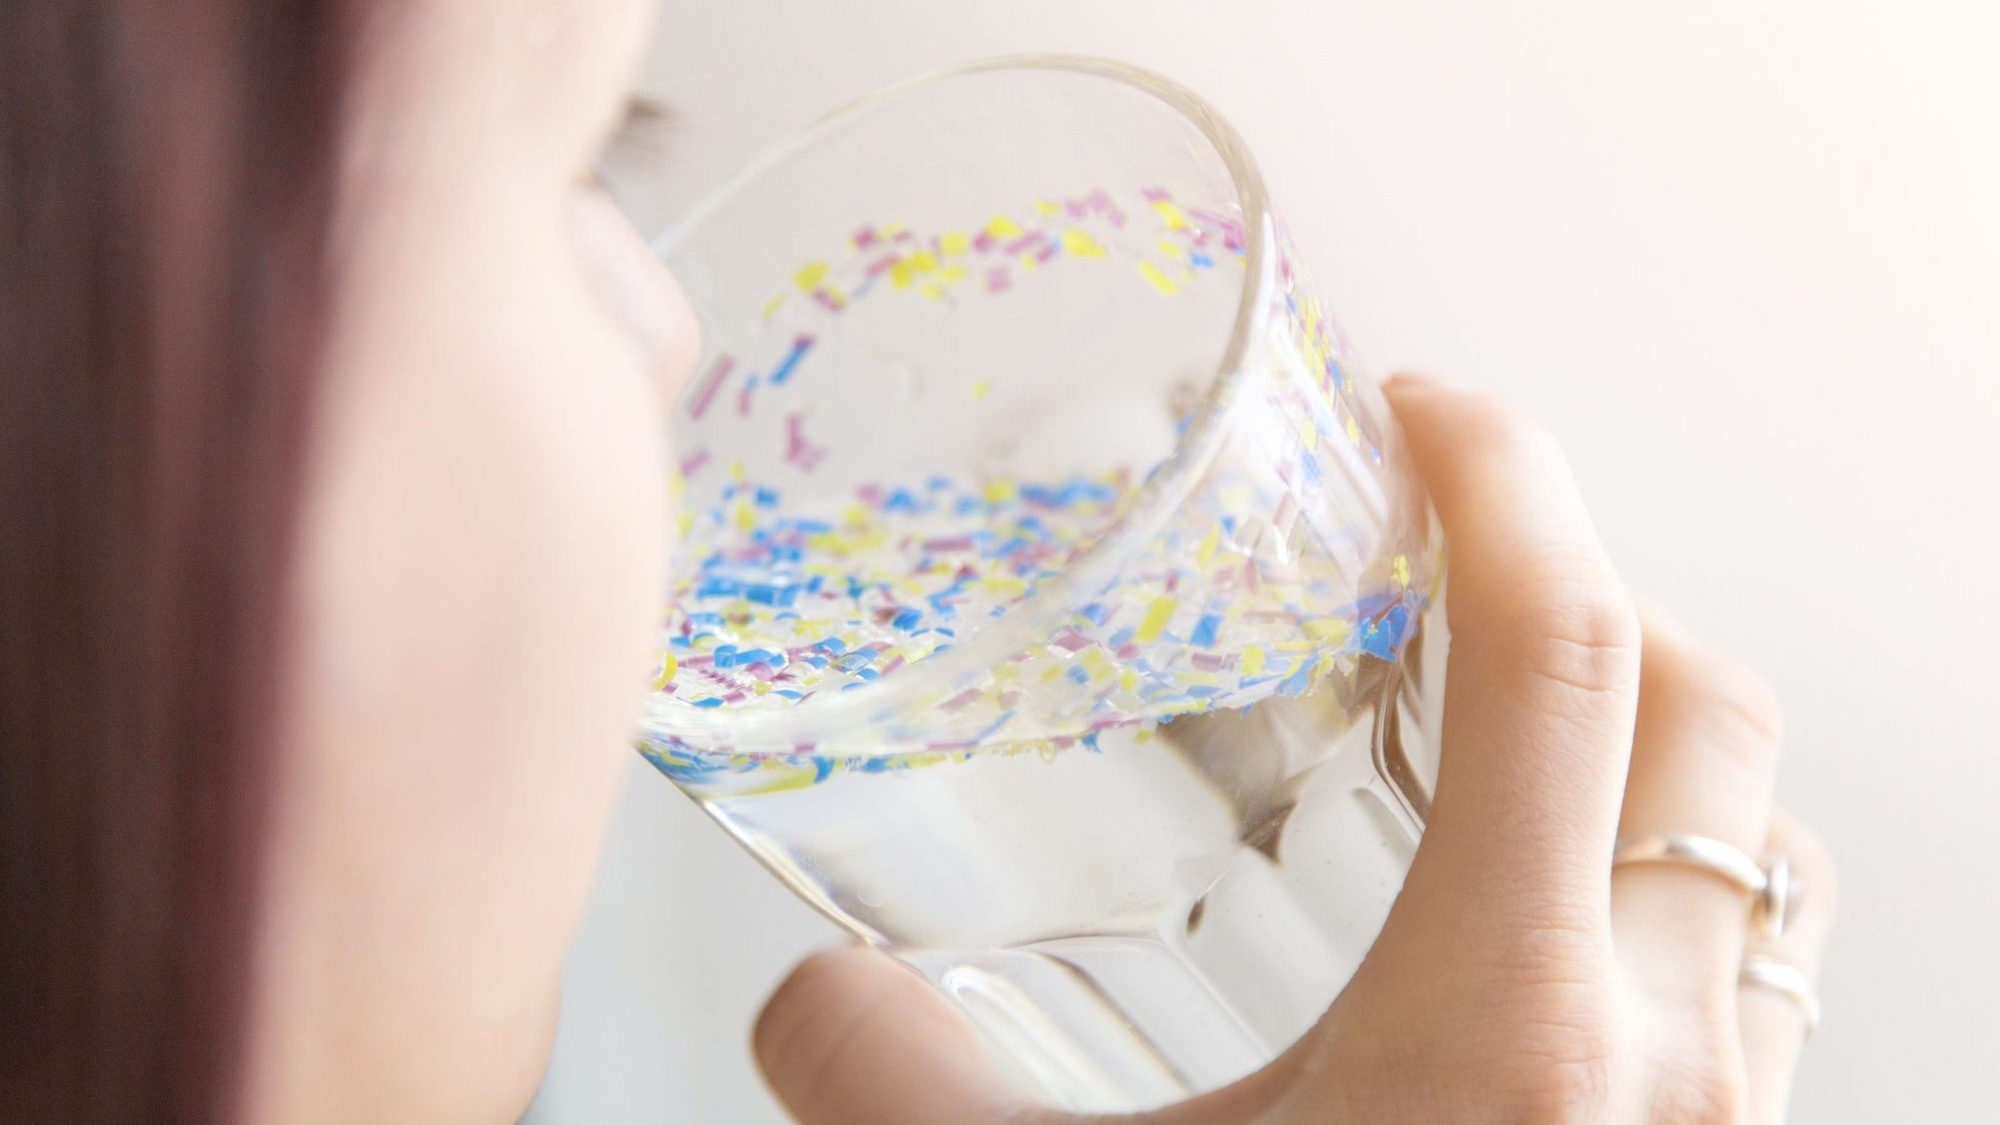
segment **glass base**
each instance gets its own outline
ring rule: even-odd
[[[1182,919],[1154,934],[1055,937],[1010,948],[958,952],[894,951],[955,1001],[979,1031],[996,1063],[1018,1087],[1051,1104],[1085,1113],[1131,1111],[1175,1101],[1234,1082],[1281,1054],[1321,1016],[1362,963],[1409,868],[1428,808],[1434,770],[1428,754],[1404,741],[1403,731],[1430,727],[1419,715],[1423,652],[1407,654],[1414,676],[1387,665],[1375,722],[1348,737],[1312,771],[1290,801],[1261,811],[1229,865],[1194,901]],[[1315,699],[1266,703],[1247,715],[1175,725],[1172,738],[1186,753],[1245,766],[1241,755],[1222,758],[1219,751],[1242,742],[1247,722],[1262,724],[1258,743],[1275,749],[1311,737]]]

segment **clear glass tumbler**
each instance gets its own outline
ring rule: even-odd
[[[1108,61],[1038,56],[981,63],[907,83],[845,107],[745,171],[666,236],[659,249],[698,309],[705,354],[673,413],[681,535],[641,749],[776,875],[839,924],[918,969],[961,1006],[1014,1079],[1053,1103],[1097,1111],[1153,1105],[1231,1081],[1289,1046],[1344,986],[1377,933],[1412,856],[1434,774],[1423,704],[1436,699],[1441,541],[1392,419],[1293,259],[1244,144],[1211,108],[1169,79]]]

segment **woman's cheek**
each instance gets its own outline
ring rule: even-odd
[[[546,642],[527,690],[540,690],[558,712],[550,720],[566,727],[566,741],[586,762],[558,752],[556,758],[613,778],[629,753],[656,641],[668,529],[667,460],[658,394],[640,373],[632,351],[595,316],[579,316],[561,349],[567,361],[560,377],[543,381],[530,408],[546,427],[545,495],[540,500],[546,556],[539,596],[546,601],[536,615]]]

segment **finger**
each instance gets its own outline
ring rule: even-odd
[[[1799,881],[1799,897],[1784,934],[1775,940],[1752,936],[1750,953],[1772,957],[1797,968],[1816,986],[1822,955],[1836,908],[1835,871],[1825,848],[1811,830],[1781,811],[1773,814],[1766,850],[1786,856]],[[1738,993],[1738,1021],[1743,1044],[1751,1120],[1766,1125],[1778,1125],[1785,1120],[1794,1069],[1807,1035],[1803,1015],[1789,999],[1765,988],[1745,985]]]
[[[778,989],[761,1014],[753,1034],[753,1049],[768,1084],[802,1125],[933,1125],[937,1122],[1006,1122],[1010,1125],[1054,1125],[1059,1116],[1028,1109],[986,1064],[976,1035],[955,1009],[917,974],[880,953],[856,946],[823,951],[804,961]]]
[[[1439,782],[1425,837],[1398,909],[1421,913],[1427,900],[1443,903],[1459,919],[1475,913],[1486,927],[1510,921],[1539,931],[1567,924],[1559,909],[1580,906],[1592,914],[1579,923],[1601,930],[1606,878],[1639,694],[1640,630],[1631,602],[1600,544],[1562,454],[1545,430],[1492,400],[1401,376],[1387,387],[1417,465],[1444,527],[1450,558],[1447,610],[1450,633]]]
[[[1756,675],[1728,656],[1699,644],[1656,609],[1642,605],[1643,650],[1638,719],[1619,832],[1626,840],[1662,833],[1692,834],[1724,841],[1754,858],[1762,858],[1780,742],[1780,715],[1774,692]],[[1725,1023],[1735,1008],[1736,979],[1751,918],[1752,900],[1744,890],[1709,872],[1674,862],[1622,864],[1613,872],[1613,931],[1620,963],[1655,1000],[1716,1015]]]

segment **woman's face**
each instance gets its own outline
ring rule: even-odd
[[[650,25],[650,0],[440,0],[420,5],[381,5],[348,133],[332,350],[316,419],[298,562],[280,789],[272,820],[248,1095],[254,1120],[508,1121],[531,1095],[547,1054],[561,955],[583,904],[643,689],[666,537],[664,403],[692,360],[693,331],[677,290],[585,182],[595,151],[617,122]]]

